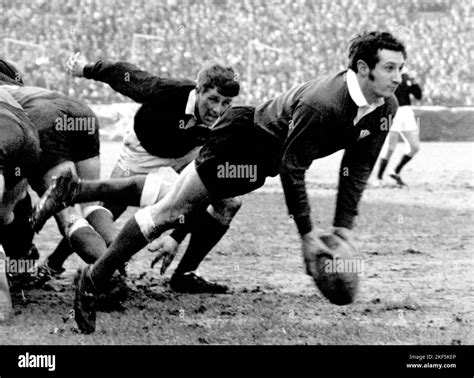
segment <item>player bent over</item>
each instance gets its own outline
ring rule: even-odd
[[[295,221],[302,240],[302,248],[308,272],[313,265],[320,242],[313,234],[304,176],[312,161],[345,148],[341,165],[334,224],[341,236],[349,238],[360,199],[388,131],[382,121],[394,116],[397,108],[397,101],[393,94],[401,79],[401,72],[406,55],[404,46],[389,33],[371,32],[358,36],[350,42],[348,69],[331,77],[304,83],[257,107],[237,107],[228,109],[213,129],[211,137],[202,148],[194,163],[186,167],[165,197],[156,204],[140,210],[125,225],[106,253],[92,265],[85,267],[78,273],[75,302],[76,322],[83,333],[90,333],[95,330],[96,316],[94,301],[95,295],[105,290],[115,269],[166,230],[177,226],[180,217],[192,217],[202,209],[217,201],[250,192],[263,185],[267,176],[281,175],[288,208]],[[245,166],[256,167],[258,176],[249,178],[221,175],[224,166],[230,167]]]
[[[40,150],[38,133],[21,107],[11,96],[0,88],[0,217],[0,258],[5,258],[3,248],[9,242],[5,242],[10,225],[15,221],[14,209],[16,205],[27,196],[28,180],[32,175],[38,163]],[[0,321],[6,320],[12,314],[8,283],[6,277],[6,271],[0,271]],[[26,257],[9,248],[5,248],[8,257],[18,259]],[[27,235],[15,234],[17,238],[27,238]]]
[[[86,198],[104,199],[106,207],[111,209],[117,218],[129,205],[138,205],[144,187],[142,205],[155,203],[169,179],[173,180],[182,169],[197,156],[199,149],[209,137],[213,125],[238,94],[240,87],[233,69],[214,64],[203,68],[199,73],[196,82],[189,80],[161,78],[144,71],[131,64],[123,62],[112,63],[99,61],[93,64],[86,64],[74,58],[68,61],[68,68],[74,76],[84,77],[108,83],[114,90],[142,104],[135,116],[133,129],[125,139],[121,155],[112,175],[115,180],[88,186],[85,181],[80,184],[82,199],[76,197],[72,202],[79,202]],[[178,268],[171,279],[171,286],[174,290],[184,292],[225,292],[228,288],[223,285],[206,281],[194,272],[207,254],[226,232],[233,217],[240,207],[240,201],[236,199],[227,199],[215,203],[208,210],[204,208],[198,222],[187,228],[191,233],[190,243]],[[59,209],[60,202],[73,203],[68,199],[54,200],[54,188],[50,198],[45,197],[35,214],[35,225],[40,229],[46,218]],[[145,179],[129,176],[149,173],[154,172],[145,186]],[[57,188],[68,187],[70,178],[61,178]],[[174,244],[174,249],[187,233],[173,233],[178,242]],[[67,197],[64,190],[58,189],[56,191]],[[173,170],[172,175],[167,174],[171,167]],[[118,176],[126,179],[116,180]]]

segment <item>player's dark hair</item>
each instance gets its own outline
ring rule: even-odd
[[[394,51],[401,52],[406,60],[407,55],[405,47],[403,43],[394,37],[391,33],[387,32],[372,31],[370,32],[365,32],[357,36],[350,41],[348,67],[357,73],[358,72],[357,63],[360,59],[367,63],[369,69],[373,69],[379,61],[378,52],[379,50],[384,49]]]
[[[213,64],[205,67],[199,71],[197,78],[197,86],[203,93],[214,88],[223,96],[234,97],[238,95],[240,90],[240,85],[234,70],[230,67],[225,67],[218,64]]]

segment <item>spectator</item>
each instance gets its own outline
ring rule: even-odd
[[[472,38],[469,18],[473,6],[470,0],[439,0],[434,7],[425,7],[425,1],[415,0],[408,4],[403,0],[341,0],[317,2],[310,0],[239,0],[235,1],[213,0],[170,0],[163,2],[148,0],[135,0],[115,2],[113,8],[99,0],[35,0],[19,3],[12,0],[4,0],[0,5],[0,18],[5,36],[44,46],[50,62],[39,67],[30,67],[24,62],[18,65],[25,66],[25,79],[32,83],[42,81],[50,88],[81,97],[93,103],[124,102],[125,98],[110,91],[103,85],[68,79],[62,70],[67,53],[73,50],[82,51],[87,59],[132,60],[146,70],[165,76],[192,77],[196,75],[195,68],[207,61],[215,59],[236,67],[241,76],[243,92],[239,100],[245,103],[253,104],[275,95],[296,83],[327,74],[346,65],[340,57],[345,56],[344,43],[349,37],[365,29],[386,29],[400,36],[408,48],[408,64],[410,69],[419,73],[419,81],[424,84],[426,105],[473,105],[471,67]],[[22,59],[28,61],[39,57],[37,50],[31,48],[22,53],[19,45],[10,44],[7,59],[17,62]],[[253,49],[252,80],[251,92],[248,83],[248,45],[254,39],[261,43]],[[134,33],[151,35],[154,39],[133,38]],[[135,56],[131,58],[131,46],[135,41]],[[286,53],[276,51],[272,48],[280,49]]]

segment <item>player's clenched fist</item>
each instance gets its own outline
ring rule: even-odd
[[[77,52],[77,53],[67,59],[66,64],[66,68],[67,72],[76,77],[83,77],[83,71],[84,67],[87,63],[87,61],[81,56],[80,52]]]

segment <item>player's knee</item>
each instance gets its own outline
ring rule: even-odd
[[[189,211],[182,207],[173,206],[173,204],[167,204],[159,203],[157,204],[140,209],[135,215],[136,222],[145,238],[150,242],[159,236],[165,230],[176,227],[181,222],[183,224]]]
[[[239,197],[235,197],[221,201],[210,206],[209,206],[207,210],[209,214],[223,224],[229,225],[236,214],[242,206],[242,201]]]
[[[395,148],[391,146],[389,146],[391,147],[387,149],[385,156],[386,159],[389,159],[392,155],[394,151]]]
[[[412,157],[419,152],[420,148],[420,145],[418,144],[414,144],[410,146],[410,156],[412,156]]]
[[[72,216],[70,220],[69,224],[67,224],[64,231],[65,231],[65,235],[68,240],[72,240],[71,239],[76,232],[81,229],[87,228],[88,229],[94,230],[94,229],[85,218]]]
[[[114,222],[113,214],[110,210],[101,206],[93,205],[92,206],[88,206],[83,209],[83,216],[89,223],[102,237],[106,243],[107,246],[111,244],[115,238],[117,233],[115,228],[113,224]]]

